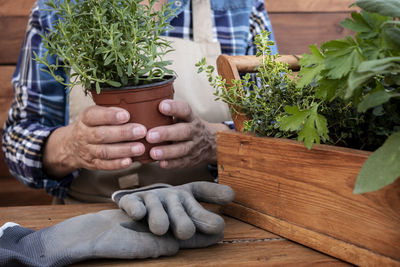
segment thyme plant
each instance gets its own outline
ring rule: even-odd
[[[151,10],[158,0],[149,0],[149,5],[142,4],[140,0],[86,0],[82,1],[68,0],[50,0],[46,3],[50,10],[59,17],[52,29],[42,36],[44,45],[47,50],[42,57],[35,56],[37,61],[47,67],[44,71],[48,72],[59,82],[70,87],[80,83],[88,90],[95,87],[98,94],[103,86],[119,87],[129,85],[137,85],[141,83],[149,83],[154,80],[162,80],[165,75],[174,73],[166,67],[172,62],[163,60],[163,56],[172,50],[169,42],[160,36],[171,27],[167,21],[173,16],[173,10],[170,4],[164,6],[158,11]],[[70,76],[68,81],[64,81],[58,73],[60,68],[64,69]],[[49,56],[57,56],[56,62],[49,62]]]

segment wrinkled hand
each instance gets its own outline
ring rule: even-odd
[[[159,106],[160,112],[168,116],[173,116],[176,121],[174,125],[161,126],[149,129],[145,139],[150,143],[158,143],[171,140],[174,144],[154,147],[150,151],[150,156],[155,160],[159,161],[160,167],[165,168],[181,168],[195,165],[202,162],[216,163],[216,132],[220,130],[227,130],[228,127],[220,123],[210,123],[201,119],[193,113],[190,107],[185,101],[163,100]]]
[[[166,184],[155,184],[150,186],[137,189],[116,191],[111,197],[118,205],[122,209],[134,220],[140,220],[147,215],[148,224],[151,232],[157,235],[164,235],[170,228],[177,239],[184,240],[189,239],[197,232],[212,235],[217,235],[223,233],[225,225],[223,218],[218,215],[203,208],[198,202],[199,201],[223,205],[233,200],[234,196],[234,192],[229,186],[208,182],[194,182],[174,187]]]
[[[48,171],[54,171],[61,163],[65,165],[64,173],[66,174],[78,168],[109,170],[119,169],[128,167],[132,162],[132,157],[143,155],[145,149],[143,144],[134,141],[145,137],[147,130],[143,125],[132,123],[128,123],[130,116],[128,112],[122,108],[93,106],[88,108],[83,112],[75,123],[58,129],[51,134],[45,148],[44,159],[45,167],[47,163]],[[53,162],[56,160],[60,162]]]

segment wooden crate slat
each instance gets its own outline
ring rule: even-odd
[[[230,215],[264,229],[269,229],[274,232],[278,233],[282,236],[335,257],[341,258],[361,266],[398,266],[399,262],[387,257],[380,255],[368,250],[326,235],[317,232],[311,231],[305,228],[287,222],[278,218],[261,213],[236,203],[232,203],[222,209],[223,212]]]
[[[399,229],[400,221],[400,181],[379,191],[355,196],[352,192],[358,171],[369,154],[360,151],[336,148],[335,151],[330,151],[328,146],[314,147],[310,152],[301,144],[287,139],[282,144],[279,139],[267,138],[260,138],[233,132],[218,133],[217,142],[219,177],[221,183],[230,185],[236,192],[235,202],[242,205],[268,215],[311,230],[375,252],[400,261],[400,233]]]

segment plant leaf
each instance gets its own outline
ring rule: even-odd
[[[383,90],[382,91],[378,91],[368,95],[367,96],[358,106],[357,108],[358,112],[364,112],[371,108],[378,106],[387,102],[391,98],[391,94]]]
[[[355,32],[370,32],[372,29],[370,25],[364,20],[363,16],[359,13],[353,12],[351,15],[353,19],[354,20],[347,18],[342,22],[341,23],[342,26],[351,30]]]
[[[299,74],[300,78],[297,83],[297,88],[302,88],[311,83],[317,78],[321,71],[325,68],[324,61],[324,56],[320,51],[315,45],[311,45],[310,50],[311,54],[303,54],[301,60],[300,58],[299,64],[301,65],[301,69],[298,74]]]
[[[358,175],[355,186],[354,193],[357,194],[375,191],[385,186],[394,182],[400,175],[400,132],[396,132],[389,137],[382,146],[377,149],[366,161],[363,165]]]
[[[358,50],[357,45],[353,39],[349,37],[341,40],[335,40],[324,43],[322,46],[326,56],[325,61],[325,65],[328,70],[327,76],[332,79],[339,79],[343,77],[348,75],[352,70],[357,68],[359,64],[363,61],[363,59]]]
[[[284,131],[297,131],[300,129],[310,112],[306,110],[301,111],[297,106],[286,106],[285,105],[284,110],[291,115],[282,117],[279,121],[280,128]]]
[[[322,136],[323,140],[329,139],[328,133],[327,122],[326,118],[318,113],[318,106],[316,103],[308,112],[309,115],[306,120],[301,130],[298,135],[298,141],[304,141],[304,145],[309,149],[311,149],[314,143],[320,144],[320,139]]]
[[[400,1],[396,0],[355,0],[355,4],[361,8],[369,12],[377,13],[385,16],[398,17],[400,17]]]
[[[121,83],[116,81],[107,81],[106,83],[114,87],[121,87]]]
[[[360,64],[357,70],[351,72],[348,81],[348,86],[346,92],[345,98],[351,97],[356,89],[365,82],[378,74],[382,74],[394,72],[400,72],[400,57],[390,57],[382,59],[375,60],[365,61]]]

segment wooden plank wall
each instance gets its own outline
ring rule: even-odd
[[[24,35],[29,13],[31,8],[34,4],[34,0],[0,0],[0,91],[0,127],[2,128],[7,116],[13,94],[11,83],[11,79],[18,57],[19,51]],[[38,190],[29,188],[18,181],[9,174],[8,169],[4,161],[3,153],[0,153],[0,206],[38,205],[51,203],[51,197],[42,190]]]
[[[279,50],[281,54],[300,54],[308,50],[308,45],[335,38],[340,38],[349,33],[340,26],[339,22],[349,15],[349,11],[348,7],[352,0],[285,0],[281,1],[273,0],[265,0],[276,37]],[[2,127],[6,119],[12,98],[11,77],[17,61],[21,42],[24,36],[27,21],[30,10],[36,0],[0,0],[0,96],[0,127]],[[2,153],[0,153],[0,205],[6,205],[7,201],[2,201],[2,192],[10,193],[9,187],[15,188],[14,196],[20,194],[29,198],[28,203],[36,199],[36,203],[42,204],[43,200],[38,194],[42,190],[29,190],[24,186],[11,177],[4,162]],[[13,201],[22,205],[24,201]],[[8,195],[5,199],[12,197]]]
[[[268,10],[280,54],[301,54],[308,51],[309,44],[319,44],[324,41],[341,38],[347,35],[351,35],[350,31],[342,27],[340,23],[344,18],[349,17],[350,13],[356,9],[353,6],[350,10],[349,6],[354,0],[265,0],[266,9]]]

